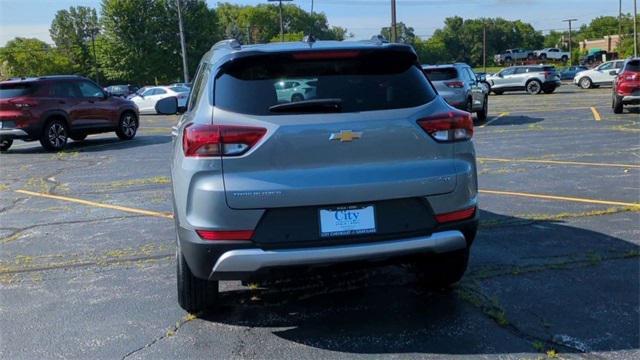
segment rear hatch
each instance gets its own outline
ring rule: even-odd
[[[14,127],[15,123],[11,121],[18,120],[24,116],[23,110],[27,110],[31,106],[35,105],[35,101],[30,97],[36,90],[36,83],[23,81],[15,82],[11,82],[0,83],[0,118],[3,122],[0,127]]]
[[[364,203],[390,199],[411,198],[452,192],[456,185],[453,144],[438,143],[417,125],[417,120],[438,112],[450,110],[436,95],[416,64],[415,54],[408,51],[377,50],[369,52],[356,50],[255,56],[236,60],[223,67],[216,79],[216,88],[226,90],[215,92],[214,124],[249,126],[266,129],[265,135],[247,152],[240,156],[222,157],[223,172],[227,203],[231,208],[242,209],[296,207]],[[309,85],[315,85],[314,98],[295,102],[278,101],[275,84],[289,80],[304,80]]]
[[[463,95],[464,93],[464,85],[459,76],[457,69],[454,67],[430,67],[422,69],[437,90],[439,94],[445,98],[450,103],[454,102],[455,103],[466,100]]]

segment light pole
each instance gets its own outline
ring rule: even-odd
[[[92,44],[93,59],[93,63],[95,79],[96,83],[99,84],[99,76],[97,64],[97,60],[95,42],[95,35],[98,33],[99,29],[95,27],[90,29],[91,38]]]
[[[566,19],[561,21],[566,22],[568,22],[569,26],[569,66],[572,66],[572,28],[571,26],[573,21],[577,21],[577,19]]]
[[[483,22],[483,71],[486,75],[486,22]]]
[[[637,24],[637,0],[634,0],[633,20],[634,24],[634,57],[638,57],[638,43]]]
[[[285,1],[294,1],[292,0],[266,0],[269,2],[278,2],[279,4],[279,11],[280,25],[280,29],[281,41],[283,42],[285,41],[284,36],[283,16],[282,2]]]
[[[179,31],[181,47],[183,67],[184,82],[187,83],[189,82],[188,65],[187,60],[186,47],[184,33],[182,20],[181,15],[180,0],[176,0],[177,10],[178,13]]]

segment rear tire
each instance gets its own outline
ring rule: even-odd
[[[462,277],[467,269],[469,254],[469,248],[467,248],[443,254],[433,255],[426,255],[422,256],[411,264],[421,285],[434,289],[445,288],[459,281]]]
[[[186,261],[179,247],[176,249],[177,275],[177,281],[178,303],[183,309],[190,313],[196,313],[207,310],[213,309],[217,303],[218,297],[218,281],[210,281],[196,278],[190,270]]]
[[[531,80],[525,85],[525,89],[528,94],[535,95],[539,94],[542,90],[542,84],[537,80]]]
[[[7,139],[5,140],[1,140],[0,143],[0,152],[4,152],[8,151],[12,144],[13,144],[13,140],[11,139]]]
[[[478,122],[482,122],[482,123],[486,121],[488,114],[488,96],[485,96],[482,110],[476,113]]]
[[[66,124],[63,120],[59,119],[53,119],[46,123],[40,138],[40,142],[43,148],[49,151],[60,151],[65,147],[68,140],[68,130]]]
[[[547,88],[549,89],[545,89],[542,91],[546,94],[552,94],[555,90],[555,88]]]
[[[540,60],[546,60],[547,56],[544,52],[543,54],[542,54],[539,56]]]
[[[134,138],[136,134],[138,126],[138,120],[136,116],[133,112],[127,111],[121,115],[116,131],[116,135],[122,140],[130,140]]]
[[[617,114],[622,114],[623,112],[623,105],[622,100],[621,98],[614,94],[613,96],[612,107],[614,113]]]

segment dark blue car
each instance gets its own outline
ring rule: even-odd
[[[559,72],[561,80],[573,80],[576,74],[582,71],[588,70],[589,68],[585,66],[571,66],[564,69]]]

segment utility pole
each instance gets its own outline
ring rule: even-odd
[[[283,15],[282,1],[294,1],[292,0],[266,0],[269,2],[279,2],[279,11],[280,29],[281,41],[283,42],[285,41],[284,34]]]
[[[569,28],[569,66],[572,66],[572,59],[573,61],[572,54],[572,22],[577,21],[577,19],[566,19],[561,21],[566,22],[568,22]]]
[[[187,83],[189,82],[188,66],[187,59],[186,47],[182,19],[181,15],[180,0],[176,0],[177,10],[178,13],[179,31],[181,47],[183,67],[184,82]]]
[[[622,0],[619,0],[619,14],[618,19],[619,25],[619,29],[618,36],[619,34],[618,41],[618,46],[620,45],[622,36]]]
[[[91,28],[90,30],[91,36],[93,55],[93,63],[94,69],[95,81],[98,85],[100,83],[99,80],[99,76],[97,64],[97,60],[95,42],[95,38],[96,32],[99,30],[96,28]]]
[[[637,0],[634,0],[634,5],[633,16],[634,28],[633,26],[634,32],[634,57],[638,57],[638,43],[637,22]]]
[[[391,26],[390,37],[392,38],[389,40],[393,43],[397,42],[397,32],[396,11],[396,0],[391,0]]]
[[[486,75],[486,22],[483,22],[483,71]]]

